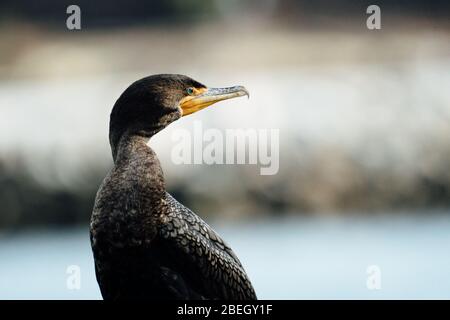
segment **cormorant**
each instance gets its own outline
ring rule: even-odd
[[[214,230],[193,212],[179,203],[166,191],[163,173],[156,153],[146,144],[151,137],[179,118],[200,110],[222,100],[248,95],[247,90],[241,86],[225,88],[210,88],[186,76],[180,75],[163,74],[146,77],[131,84],[116,101],[110,116],[109,138],[114,165],[102,183],[96,196],[90,227],[90,235],[95,264],[96,276],[104,299],[222,299],[251,300],[256,299],[256,294],[244,269],[236,255]]]

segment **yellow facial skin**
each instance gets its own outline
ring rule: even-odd
[[[184,116],[194,113],[203,109],[215,103],[220,101],[243,96],[245,95],[249,97],[249,93],[244,86],[235,86],[234,87],[222,88],[190,88],[192,93],[181,100],[179,104]]]

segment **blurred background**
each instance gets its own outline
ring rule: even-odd
[[[101,299],[95,278],[88,229],[95,193],[112,164],[108,138],[109,113],[116,99],[131,82],[147,75],[159,73],[184,73],[209,86],[245,85],[251,93],[251,100],[237,99],[178,121],[150,141],[162,163],[170,193],[196,212],[223,236],[241,259],[261,299],[450,298],[450,42],[449,1],[364,1],[282,0],[202,1],[198,0],[140,1],[45,1],[2,0],[0,8],[0,299]],[[261,176],[256,165],[174,165],[171,160],[172,134],[178,127],[192,131],[194,121],[201,121],[204,129],[280,129],[280,169],[277,175]],[[81,30],[66,29],[66,7],[76,3],[81,9]],[[381,9],[381,30],[368,30],[366,7],[376,3]],[[81,267],[81,288],[72,290],[67,287],[68,265]],[[367,287],[369,265],[380,269],[381,288],[375,291]]]

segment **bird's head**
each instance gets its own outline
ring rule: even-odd
[[[135,134],[150,137],[158,132],[174,121],[184,116],[194,113],[220,101],[245,95],[249,96],[248,92],[243,86],[237,86],[225,88],[209,88],[187,76],[172,74],[161,74],[159,75],[154,75],[141,79],[131,84],[122,94],[116,102],[113,108],[110,118],[110,141],[112,146],[116,145],[120,139],[125,134]]]

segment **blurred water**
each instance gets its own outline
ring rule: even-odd
[[[355,216],[343,218],[288,219],[272,221],[260,221],[235,225],[216,223],[212,224],[234,249],[244,265],[261,299],[303,299],[313,298],[338,299],[357,298],[380,299],[405,298],[409,299],[424,298],[450,299],[450,216],[424,212],[420,218],[387,215],[376,218],[359,218]],[[95,278],[87,228],[64,231],[38,231],[10,235],[2,234],[0,245],[0,299],[101,299]],[[66,286],[67,275],[66,270],[69,265],[78,265],[81,269],[81,290],[69,290]],[[366,288],[367,275],[366,270],[369,265],[377,265],[381,270],[381,290],[370,290]]]

